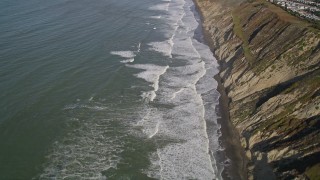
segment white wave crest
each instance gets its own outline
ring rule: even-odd
[[[168,66],[161,66],[150,64],[137,64],[133,65],[128,65],[126,66],[133,68],[141,69],[145,70],[135,75],[137,77],[143,79],[148,82],[152,83],[152,87],[155,89],[153,91],[147,92],[143,94],[144,97],[150,99],[148,100],[153,101],[156,96],[156,92],[158,91],[159,87],[159,82],[160,76],[164,74],[167,70],[170,67]]]

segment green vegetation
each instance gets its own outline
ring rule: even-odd
[[[307,175],[309,179],[313,180],[320,179],[320,163],[319,163],[315,165],[310,168],[307,168],[306,172],[306,176]]]
[[[238,120],[237,124],[243,123],[242,122],[247,119],[252,112],[249,110],[253,108],[246,108],[245,112],[244,110],[243,112],[242,110],[238,112],[237,117],[239,118],[239,122]]]
[[[270,163],[280,179],[287,177],[286,171],[297,170],[293,176],[304,174],[313,179],[319,179],[320,165],[308,164],[308,159],[304,159],[304,155],[314,155],[319,152],[319,144],[315,140],[320,138],[318,131],[319,124],[318,120],[320,105],[319,99],[320,71],[315,71],[319,55],[319,46],[320,30],[313,28],[312,23],[292,15],[284,10],[264,0],[250,0],[249,3],[244,3],[229,10],[222,15],[232,17],[234,37],[227,39],[220,39],[233,48],[218,47],[219,51],[224,57],[233,56],[230,74],[223,74],[225,79],[233,82],[230,87],[230,119],[237,128],[246,134],[241,136],[249,139],[259,132],[259,138],[250,140],[251,151],[253,156],[251,160],[255,161],[255,152],[262,151],[267,153],[275,149],[280,150],[284,148],[289,148],[291,154],[279,154],[279,160],[274,164]],[[230,28],[229,22],[220,22],[221,13],[217,21],[222,27],[226,27],[225,32]],[[298,163],[287,164],[291,157],[297,159],[299,163],[308,165],[301,167]],[[241,52],[234,53],[234,48],[241,48]],[[216,26],[215,21],[212,21],[212,27]],[[220,38],[213,34],[212,38]],[[208,2],[204,6],[210,6]],[[217,2],[211,1],[213,5]]]
[[[299,94],[296,98],[289,102],[285,104],[281,104],[281,109],[280,113],[274,116],[269,118],[262,122],[260,124],[253,132],[253,135],[259,131],[263,132],[264,131],[276,131],[280,134],[286,132],[291,132],[287,135],[291,134],[292,135],[302,130],[307,124],[303,123],[302,124],[303,120],[295,118],[291,115],[296,111],[296,105],[301,103],[301,107],[299,109],[303,108],[312,100],[315,89],[319,88],[320,80],[319,71],[314,74],[303,80],[297,82],[293,84],[282,92],[281,94]],[[247,118],[249,110],[254,108],[252,107],[245,106],[242,113],[239,114],[240,119]]]
[[[245,57],[248,61],[250,65],[251,64],[254,62],[254,58],[251,52],[249,45],[248,38],[244,32],[242,28],[241,21],[241,20],[239,16],[239,12],[242,10],[238,10],[238,12],[236,8],[236,10],[232,12],[232,16],[234,25],[234,27],[233,29],[235,34],[241,39],[242,43],[242,48],[244,52]]]

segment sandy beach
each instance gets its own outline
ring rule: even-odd
[[[225,155],[230,159],[230,163],[223,171],[222,175],[224,179],[247,179],[246,165],[247,161],[245,157],[244,150],[240,143],[239,136],[237,131],[230,121],[229,116],[229,111],[228,104],[229,100],[225,92],[223,85],[221,83],[221,79],[219,75],[216,75],[215,78],[218,82],[218,90],[221,95],[219,99],[219,104],[216,109],[216,113],[221,117],[217,120],[221,126],[221,131],[222,135],[220,138],[222,145],[225,149]]]
[[[219,117],[218,122],[221,126],[221,134],[220,141],[222,146],[225,150],[222,152],[222,156],[225,156],[228,162],[226,163],[228,164],[223,171],[222,174],[223,179],[247,179],[247,161],[243,147],[241,146],[239,134],[230,120],[229,115],[229,99],[227,95],[224,87],[221,80],[220,73],[214,77],[218,84],[218,90],[220,94],[219,100],[219,104],[216,108],[216,112],[220,118]],[[214,49],[216,49],[211,42],[212,40],[208,35],[204,28],[202,28],[203,38],[205,42],[210,48],[214,55]],[[194,2],[197,11],[199,12],[202,24],[203,22],[203,18],[201,14],[201,11],[198,6],[196,2]],[[225,64],[216,57],[220,66],[220,72],[224,68]]]

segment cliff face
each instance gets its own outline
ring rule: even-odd
[[[214,52],[222,67],[220,74],[229,99],[230,119],[240,134],[242,145],[245,149],[249,162],[249,178],[273,178],[290,179],[294,177],[304,179],[315,179],[320,178],[320,59],[320,31],[313,28],[310,24],[290,15],[281,9],[264,1],[245,2],[240,5],[228,4],[219,0],[195,0],[203,17],[205,33]]]

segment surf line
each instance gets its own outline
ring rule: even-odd
[[[151,138],[157,134],[159,130],[160,122],[158,119],[155,129],[155,130],[156,131],[147,138]]]
[[[153,86],[154,90],[154,97],[151,98],[150,101],[153,101],[156,96],[156,92],[157,92],[159,88],[159,84],[160,76],[161,76],[166,73],[166,72],[169,67],[170,66],[165,66],[165,67],[162,72],[158,75]]]

